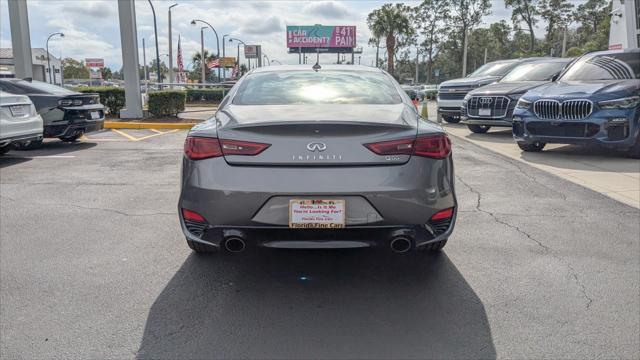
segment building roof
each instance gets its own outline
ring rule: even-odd
[[[13,59],[13,49],[11,48],[0,48],[0,59]],[[35,59],[40,57],[45,58],[47,57],[47,53],[45,49],[43,48],[32,48],[32,55]],[[60,60],[60,59],[53,55],[54,54],[49,53],[50,59],[53,60]]]

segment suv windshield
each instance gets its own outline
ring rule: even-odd
[[[566,66],[567,62],[553,61],[555,62],[538,62],[523,64],[516,67],[503,78],[499,82],[533,81],[541,81],[550,80],[554,75],[558,73]]]
[[[401,103],[401,96],[392,81],[382,73],[366,71],[343,71],[321,70],[317,72],[313,71],[264,72],[251,74],[241,83],[236,95],[233,100],[233,104],[242,105],[283,105],[306,104],[396,104]]]
[[[564,74],[560,79],[564,81],[583,80],[607,80],[630,79],[636,79],[640,78],[640,53],[636,52],[629,52],[625,53],[621,53],[601,55],[589,56],[584,57],[572,65]]]
[[[518,62],[511,61],[507,62],[494,62],[486,64],[482,66],[468,76],[472,78],[474,77],[489,76],[503,76],[511,70],[518,65]]]

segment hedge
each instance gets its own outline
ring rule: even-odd
[[[226,94],[227,90],[223,89],[215,88],[217,89],[190,89],[186,90],[186,101],[189,103],[219,103],[223,98]]]
[[[118,116],[120,111],[125,105],[125,93],[123,88],[113,87],[83,87],[76,90],[82,93],[97,93],[100,97],[100,101],[105,107],[105,111],[110,114]]]
[[[436,90],[427,90],[425,93],[425,97],[428,99],[435,100],[437,96],[438,91]]]
[[[157,91],[148,93],[148,109],[151,114],[155,116],[177,116],[178,113],[184,111],[185,107],[186,95],[184,91]]]

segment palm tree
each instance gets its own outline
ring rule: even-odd
[[[390,74],[394,75],[394,59],[399,36],[410,36],[414,33],[410,23],[409,14],[411,10],[409,6],[402,4],[384,4],[381,8],[373,11],[368,15],[367,20],[368,27],[371,31],[374,38],[385,38],[387,51],[387,56],[388,60],[387,69]]]
[[[196,79],[200,79],[201,69],[201,62],[202,57],[200,52],[196,52],[192,57],[192,73],[197,74]],[[204,50],[204,54],[205,78],[209,78],[210,74],[210,70],[206,65],[209,61],[215,59],[215,55],[211,54],[206,50]]]

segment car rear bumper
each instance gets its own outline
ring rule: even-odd
[[[42,140],[43,136],[42,132],[40,131],[35,133],[27,134],[16,135],[8,137],[3,137],[0,141],[0,146],[5,146],[11,144],[18,144],[33,141]]]
[[[388,242],[394,231],[409,231],[417,247],[448,236],[453,228],[455,214],[448,224],[437,224],[430,221],[431,217],[440,210],[457,207],[454,188],[452,157],[441,160],[412,157],[406,164],[389,166],[297,167],[230,166],[221,158],[193,161],[184,158],[182,188],[178,209],[187,209],[198,213],[206,219],[205,234],[188,230],[191,226],[181,217],[182,228],[186,236],[192,240],[218,246],[229,231],[242,231],[248,239],[258,245],[277,247],[350,247],[373,246]],[[344,199],[346,203],[346,228],[325,230],[311,229],[289,229],[288,224],[288,199]]]
[[[76,135],[82,133],[88,133],[100,130],[104,128],[104,121],[103,119],[97,120],[74,122],[66,124],[55,124],[49,125],[44,127],[44,135],[47,137],[68,137]]]

